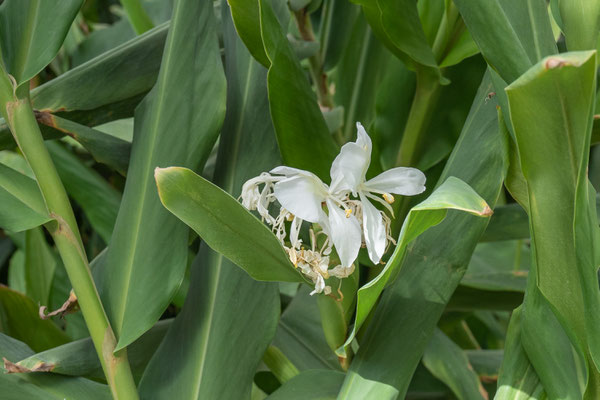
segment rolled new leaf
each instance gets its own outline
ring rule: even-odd
[[[423,202],[412,208],[403,224],[395,251],[379,275],[359,289],[357,297],[357,307],[354,327],[344,345],[335,352],[341,357],[346,357],[346,351],[360,328],[375,305],[379,296],[388,283],[391,283],[400,271],[405,252],[408,244],[429,228],[438,224],[445,218],[448,209],[460,210],[477,216],[488,217],[492,215],[492,211],[484,199],[479,196],[468,184],[455,177],[450,177]]]
[[[168,210],[197,232],[200,237],[213,249],[226,257],[244,270],[254,279],[264,281],[306,282],[291,263],[283,247],[273,233],[235,199],[220,188],[186,168],[176,167],[156,168],[155,176],[161,201]]]

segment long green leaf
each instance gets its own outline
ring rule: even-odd
[[[280,310],[277,286],[273,284],[256,282],[232,263],[203,244],[191,269],[190,287],[184,306],[148,367],[140,384],[141,395],[145,398],[173,399],[209,399],[213,398],[236,399],[249,398],[252,389],[254,373],[275,332]],[[215,169],[215,179],[222,187],[235,195],[240,194],[242,183],[264,170],[268,170],[279,163],[274,131],[268,116],[268,102],[265,84],[266,70],[252,59],[235,34],[232,21],[223,2],[223,23],[228,85],[227,113],[220,141],[219,155]],[[262,157],[254,157],[260,150]]]
[[[261,36],[266,54],[270,62],[269,71],[267,76],[270,110],[277,137],[279,147],[284,163],[290,166],[312,171],[323,179],[328,179],[330,166],[337,153],[337,147],[330,134],[322,114],[317,103],[315,94],[311,88],[305,74],[291,48],[279,22],[269,0],[258,0],[260,9],[260,20]]]
[[[366,17],[378,38],[395,54],[404,60],[412,60],[423,65],[437,68],[437,64],[432,50],[428,43],[418,14],[417,3],[410,0],[395,1],[391,0],[377,0],[373,1],[363,0],[354,0],[362,6]]]
[[[105,377],[99,360],[91,339],[88,337],[59,346],[33,355],[29,355],[19,361],[12,359],[16,364],[27,369],[34,369],[42,363],[51,367],[51,372],[58,374],[74,376],[84,376],[102,381]],[[132,368],[132,372],[136,380],[140,379],[145,368],[164,337],[173,320],[161,320],[128,348],[128,360]]]
[[[18,85],[28,81],[49,64],[58,52],[77,13],[83,3],[83,0],[6,0],[0,6],[0,44],[2,60],[8,73],[12,75]]]
[[[59,116],[86,126],[94,126],[109,121],[133,116],[135,108],[156,82],[169,24],[164,24],[98,56],[87,62],[32,90],[31,99],[34,108],[45,113],[59,114]],[[0,148],[15,147],[14,142],[6,124],[0,118]],[[54,129],[45,129],[42,131],[46,139],[55,138],[60,132]],[[104,79],[107,71],[111,71],[110,79]]]
[[[540,381],[523,348],[521,340],[521,330],[522,332],[521,318],[522,308],[518,307],[512,314],[506,337],[504,356],[501,367],[498,380],[498,388],[495,399],[500,400],[541,400],[546,399],[546,395]]]
[[[340,356],[345,358],[347,349],[353,341],[354,337],[375,305],[381,293],[386,286],[392,283],[394,278],[400,273],[408,245],[420,235],[431,227],[437,225],[445,219],[448,209],[458,210],[482,217],[490,216],[492,212],[487,203],[472,189],[460,179],[451,176],[424,201],[411,209],[404,222],[394,252],[379,275],[360,288],[357,297],[356,316],[353,329],[343,346],[335,352]]]
[[[57,263],[54,253],[46,241],[44,234],[41,228],[35,228],[25,232],[25,277],[26,293],[36,304],[49,306],[50,293]]]
[[[581,0],[577,2],[561,0],[559,0],[558,5],[561,23],[561,27],[565,35],[567,46],[570,51],[585,50],[591,50],[597,48],[600,29],[600,3],[593,0]]]
[[[487,62],[508,83],[513,81],[544,56],[557,53],[556,45],[554,40],[548,15],[546,2],[542,0],[522,0],[490,1],[481,2],[476,0],[454,0],[473,38]]]
[[[5,286],[0,285],[0,332],[2,332],[24,342],[35,351],[42,351],[66,343],[69,339],[64,332],[59,329],[52,321],[40,319],[37,305],[28,297]]]
[[[440,330],[436,329],[433,336],[426,349],[423,356],[423,362],[427,369],[435,376],[449,386],[458,399],[464,400],[487,399],[488,395],[478,378],[466,355],[461,348]]]
[[[273,233],[235,199],[217,186],[206,180],[187,168],[170,167],[156,170],[155,176],[161,200],[165,207],[199,234],[202,239],[213,249],[222,254],[242,268],[255,279],[265,281],[304,282],[302,276],[291,263],[285,251]]]
[[[596,334],[600,326],[600,294],[598,290],[597,273],[598,258],[594,251],[598,241],[595,195],[587,179],[587,169],[595,95],[596,73],[596,52],[575,52],[545,58],[506,89],[513,129],[516,137],[523,175],[527,183],[532,243],[532,266],[536,270],[535,280],[528,289],[523,316],[523,344],[550,397],[582,395],[581,380],[565,375],[565,370],[553,367],[548,361],[563,354],[570,356],[568,347],[560,334],[544,334],[544,324],[555,326],[553,313],[580,356],[594,362],[583,375],[589,374],[592,382],[597,379],[600,343]]]
[[[119,340],[117,349],[127,346],[155,323],[169,304],[183,278],[187,262],[188,228],[162,207],[154,184],[153,173],[156,167],[176,164],[194,168],[203,166],[214,143],[224,116],[225,82],[217,41],[212,3],[184,0],[176,3],[157,84],[136,111],[135,126],[131,158],[123,198],[103,268],[99,269],[98,286],[112,326]]]
[[[112,398],[108,386],[82,378],[66,377],[55,374],[42,373],[17,373],[7,374],[5,369],[0,367],[0,385],[2,389],[1,396],[3,400],[19,400],[23,399],[34,400],[55,400],[74,399],[107,400]],[[26,344],[15,339],[0,333],[0,357],[13,361],[27,357],[34,353]]]
[[[401,398],[405,395],[412,375],[433,332],[440,316],[463,275],[474,248],[488,221],[462,213],[453,212],[442,223],[426,232],[414,241],[409,248],[399,275],[391,286],[385,290],[366,331],[359,343],[360,347],[352,363],[342,390],[347,399],[360,398],[363,391],[374,386],[386,393],[390,386],[398,389]],[[492,208],[501,190],[507,164],[507,151],[506,138],[498,134],[497,115],[494,100],[485,101],[492,87],[488,76],[481,85],[460,138],[442,176],[441,180],[449,176],[456,176],[469,184]],[[456,237],[461,237],[461,241],[449,241]]]

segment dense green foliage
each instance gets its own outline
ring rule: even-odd
[[[600,399],[600,231],[597,214],[600,185],[600,103],[597,80],[600,25],[600,2],[591,0],[305,0],[0,0],[0,356],[5,360],[0,378],[0,399],[421,399]]]

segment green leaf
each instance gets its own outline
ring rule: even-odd
[[[522,308],[520,307],[513,312],[508,329],[504,349],[504,355],[498,379],[498,387],[495,399],[502,400],[527,400],[531,399],[539,400],[546,399],[546,395],[544,389],[523,348],[521,340],[521,330],[522,332],[521,318]]]
[[[385,290],[364,334],[359,343],[360,347],[350,367],[342,392],[350,398],[361,398],[362,390],[373,389],[385,394],[390,387],[398,389],[400,399],[405,395],[412,375],[447,303],[462,277],[478,239],[485,229],[488,220],[463,213],[451,212],[443,222],[424,233],[411,244],[403,261],[400,273],[392,285]],[[484,198],[489,205],[493,206],[501,190],[507,164],[507,139],[498,134],[496,105],[494,99],[486,101],[486,97],[492,86],[490,79],[486,76],[480,87],[460,138],[450,158],[440,181],[444,181],[448,176],[455,176],[467,183]],[[460,241],[449,240],[456,237],[461,237]]]
[[[217,40],[212,3],[184,0],[176,3],[158,80],[154,88],[136,111],[135,126],[131,157],[123,198],[103,268],[99,269],[98,287],[109,318],[118,339],[117,350],[129,345],[157,321],[175,294],[183,278],[187,262],[188,228],[162,207],[154,184],[153,173],[156,166],[181,165],[193,168],[202,167],[213,146],[224,116],[225,106],[225,82]]]
[[[231,8],[231,14],[239,36],[255,59],[268,69],[271,63],[265,51],[263,44],[262,35],[260,25],[260,12],[258,0],[231,0],[227,2]]]
[[[95,170],[87,166],[59,143],[48,141],[46,145],[67,192],[81,207],[93,228],[102,238],[105,242],[109,244],[122,195],[112,186]]]
[[[340,370],[340,365],[334,351],[330,349],[325,337],[316,298],[309,295],[310,290],[303,285],[282,314],[277,329],[275,337],[272,344],[281,350],[288,359],[301,371],[313,369],[333,369]]]
[[[184,306],[148,367],[139,386],[142,398],[181,399],[209,399],[213,398],[236,399],[250,398],[254,374],[262,356],[273,338],[280,312],[277,284],[256,282],[224,257],[203,244],[191,269],[190,287]],[[241,42],[236,38],[231,18],[224,3],[223,21],[228,87],[227,114],[220,139],[219,154],[215,171],[215,181],[235,196],[240,193],[244,181],[278,164],[278,155],[273,128],[268,117],[268,103],[265,81],[266,70],[253,61]]]
[[[262,40],[266,54],[269,60],[269,71],[267,76],[270,110],[277,137],[279,147],[283,160],[286,165],[312,171],[322,179],[328,179],[330,166],[338,151],[337,147],[330,134],[329,130],[317,103],[315,95],[307,79],[305,74],[293,52],[272,8],[269,0],[258,0],[260,9],[260,24]]]
[[[330,72],[336,65],[347,66],[345,62],[340,63],[342,53],[348,45],[352,43],[351,38],[355,31],[353,28],[354,24],[358,17],[364,20],[362,16],[359,17],[360,12],[360,8],[346,0],[331,0],[323,4],[323,21],[320,27],[319,37],[321,44],[320,56],[323,61],[323,69]]]
[[[478,244],[469,264],[467,271],[461,281],[461,285],[477,289],[497,291],[511,291],[524,292],[527,284],[528,271],[530,262],[530,254],[529,247],[521,241],[508,241]]]
[[[13,359],[16,364],[25,368],[33,369],[42,363],[52,366],[51,373],[74,376],[83,376],[102,381],[106,378],[90,337],[74,341],[36,354],[24,356],[21,360]],[[169,319],[160,321],[128,348],[128,360],[132,368],[132,372],[136,380],[140,379],[145,368],[164,337],[173,320]]]
[[[508,83],[513,81],[544,56],[557,53],[556,47],[548,15],[547,6],[545,0],[516,0],[496,1],[454,0],[475,42],[489,65]]]
[[[595,193],[586,179],[595,95],[596,75],[596,52],[573,52],[545,58],[506,89],[512,125],[516,138],[523,175],[527,183],[533,260],[532,267],[536,280],[528,287],[523,318],[523,343],[549,395],[555,397],[567,393],[572,397],[583,393],[580,382],[564,373],[562,369],[552,368],[547,360],[563,357],[584,357],[598,365],[600,358],[600,341],[595,333],[600,327],[600,298],[597,276],[598,257],[594,252],[598,239]],[[592,381],[598,378],[597,368],[591,367],[588,372]],[[546,330],[542,326],[556,327],[558,322],[565,329]],[[569,351],[569,339],[575,349],[574,353]],[[540,336],[540,330],[554,333]],[[575,364],[586,362],[575,359]],[[563,293],[582,294],[568,296]]]
[[[565,37],[568,51],[587,50],[597,49],[600,28],[600,3],[593,0],[581,0],[576,3],[571,1],[558,0],[558,7],[560,15],[560,25]]]
[[[42,225],[50,220],[46,207],[39,188],[35,180],[3,164],[0,164],[0,203],[3,205],[0,208],[0,227],[9,231],[18,232],[26,230]]]
[[[420,21],[416,2],[409,0],[394,1],[390,0],[353,0],[362,6],[369,23],[380,40],[395,54],[403,60],[409,59],[426,66],[437,68],[437,64],[431,48],[428,43]]]
[[[108,400],[112,398],[109,387],[83,378],[67,377],[42,372],[34,373],[15,373],[7,374],[5,369],[0,367],[0,385],[2,389],[2,398],[6,400],[18,400],[22,399],[43,400],[83,399],[96,400]],[[34,353],[26,344],[8,336],[0,333],[0,357],[13,361],[30,356]]]
[[[37,306],[30,298],[7,287],[0,285],[0,332],[2,332],[24,342],[35,351],[41,351],[64,344],[69,341],[67,335],[56,326],[52,321],[40,319]]]
[[[494,209],[494,213],[486,230],[481,239],[482,242],[488,242],[529,238],[529,232],[528,217],[524,209],[518,203],[512,203],[505,205],[499,206]]]
[[[327,370],[311,370],[303,372],[286,382],[276,391],[266,398],[269,400],[303,400],[307,399],[316,400],[334,400],[338,398],[337,395],[343,382],[344,376],[342,372]]]
[[[54,254],[51,248],[46,241],[43,230],[39,228],[35,228],[25,232],[25,281],[26,293],[35,303],[40,305],[49,306],[50,293],[51,289],[57,262]]]
[[[164,24],[98,56],[83,64],[32,90],[31,99],[34,108],[43,112],[55,114],[74,122],[88,126],[94,126],[109,121],[133,116],[135,108],[156,82],[169,24]],[[9,148],[15,146],[12,136],[4,121],[0,118],[0,148]],[[59,131],[46,129],[42,131],[46,139],[56,138]],[[107,71],[111,71],[110,80],[104,79]]]
[[[440,330],[436,329],[423,355],[423,363],[428,370],[436,377],[449,386],[458,399],[463,400],[488,399],[488,395],[475,372],[463,350],[457,345]]]
[[[217,186],[206,180],[187,168],[170,167],[156,170],[155,175],[161,201],[165,207],[194,230],[212,249],[225,256],[243,269],[256,280],[267,281],[305,282],[300,273],[296,270],[279,241],[266,225],[254,216],[235,199]]]
[[[18,86],[31,79],[52,61],[58,52],[77,13],[84,1],[82,0],[7,0],[0,5],[0,41],[2,53],[2,60],[8,73],[12,75]]]
[[[425,200],[411,209],[404,222],[394,252],[381,272],[373,279],[359,289],[357,296],[356,316],[354,326],[343,347],[339,348],[336,352],[340,357],[345,357],[347,349],[378,300],[379,296],[385,287],[393,282],[400,272],[408,244],[428,229],[443,221],[449,209],[458,210],[482,217],[490,216],[492,212],[488,205],[476,192],[460,179],[451,176]]]
[[[67,135],[74,139],[89,151],[96,161],[112,167],[125,176],[128,166],[131,147],[131,143],[127,141],[88,127],[54,115],[49,113],[37,113],[37,121],[42,124],[42,131],[50,129],[55,130],[59,133],[55,136]],[[45,135],[49,137],[53,134],[49,133]]]

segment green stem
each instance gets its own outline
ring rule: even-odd
[[[318,102],[321,108],[329,110],[334,109],[334,103],[329,90],[327,74],[323,71],[323,60],[320,51],[308,59],[309,63],[309,72],[312,80],[315,85]],[[302,39],[306,41],[316,41],[309,15],[305,8],[294,12],[294,16]],[[341,145],[345,143],[344,135],[340,128],[334,134],[337,142]]]
[[[0,66],[0,110],[8,125],[20,149],[33,171],[45,201],[49,215],[54,219],[45,225],[51,235],[59,251],[103,368],[114,399],[137,399],[138,395],[127,358],[126,349],[113,354],[117,342],[101,302],[90,272],[88,262],[75,218],[68,197],[45,145],[34,115],[29,99],[28,83],[22,84],[17,91],[8,76]]]
[[[424,145],[425,133],[431,120],[440,92],[441,88],[438,76],[433,73],[424,67],[417,67],[416,74],[416,91],[405,127],[396,162],[396,166],[411,167],[415,167],[421,157]],[[394,205],[395,221],[392,228],[392,234],[397,235],[403,221],[410,209],[410,205],[412,198],[404,196]]]
[[[414,167],[419,160],[423,149],[424,135],[430,121],[440,93],[440,87],[439,78],[424,67],[418,67],[416,71],[416,91],[405,127],[396,162],[396,166]]]
[[[145,11],[142,6],[140,0],[120,0],[123,6],[133,28],[135,32],[139,35],[153,28],[154,24]]]

